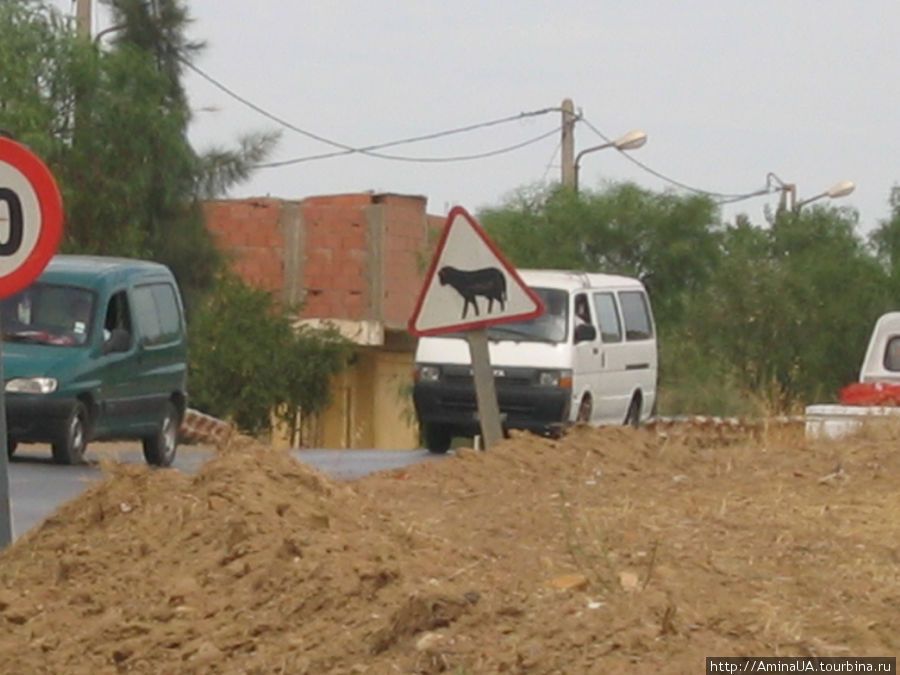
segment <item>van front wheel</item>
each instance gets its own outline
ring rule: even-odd
[[[435,424],[427,424],[425,427],[425,443],[427,448],[431,453],[440,454],[446,453],[449,449],[452,441],[452,432],[449,426]]]
[[[154,466],[166,467],[171,465],[174,460],[176,452],[179,421],[179,415],[177,409],[171,401],[167,401],[158,429],[154,435],[142,439],[144,456],[147,463]]]
[[[51,445],[54,463],[70,465],[81,463],[87,446],[88,413],[84,404],[79,401],[75,403],[67,419],[61,436]]]

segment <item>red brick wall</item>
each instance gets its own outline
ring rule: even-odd
[[[371,303],[371,290],[367,274],[369,230],[364,208],[371,203],[372,195],[353,194],[307,198],[301,204],[304,227],[304,240],[303,285],[306,290],[305,304],[302,315],[309,318],[338,318],[356,320],[369,318],[367,311]]]
[[[208,227],[214,234],[221,249],[232,256],[232,268],[248,282],[260,288],[274,292],[280,291],[284,284],[284,241],[279,224],[282,210],[282,201],[275,199],[248,199],[244,200],[226,200],[207,202],[204,207]]]
[[[384,279],[383,319],[386,325],[393,328],[405,328],[414,308],[430,259],[430,253],[428,249],[427,222],[424,199],[387,195],[380,199],[385,208]]]
[[[305,297],[302,315],[307,318],[375,319],[383,321],[387,328],[405,329],[423,280],[443,217],[425,215],[425,198],[388,194],[349,194],[311,197],[299,202],[303,227],[300,237],[302,254],[300,283]],[[208,227],[215,235],[219,245],[233,256],[232,266],[246,281],[277,294],[285,285],[285,235],[281,223],[284,201],[276,199],[247,199],[209,202],[205,206]],[[384,241],[377,242],[379,223],[384,223]],[[383,298],[372,297],[378,290],[379,281]],[[430,226],[436,231],[429,237],[427,231]],[[371,280],[380,275],[374,286]]]

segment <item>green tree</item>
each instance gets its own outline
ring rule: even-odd
[[[182,0],[107,0],[117,31],[101,45],[77,37],[70,22],[40,0],[7,0],[0,4],[0,31],[4,36],[0,51],[0,128],[5,128],[41,155],[54,171],[63,193],[66,216],[64,251],[150,258],[170,265],[190,300],[209,286],[222,262],[203,220],[201,201],[248,177],[251,170],[275,145],[277,134],[249,134],[233,149],[197,154],[186,137],[191,114],[181,83],[183,64],[203,46],[186,40],[187,13]]]
[[[578,193],[557,187],[521,191],[501,207],[480,211],[479,220],[507,257],[519,267],[575,269],[591,272],[619,273],[638,277],[646,284],[653,297],[658,322],[665,325],[678,320],[686,295],[703,286],[718,262],[718,214],[714,202],[704,197],[654,193],[630,183],[611,185],[600,192],[583,191]]]
[[[889,203],[891,214],[889,218],[880,222],[877,228],[870,234],[870,242],[874,249],[878,259],[888,275],[892,301],[892,309],[900,309],[900,186],[894,186],[890,192]]]
[[[810,402],[833,399],[841,387],[855,380],[873,322],[888,306],[886,275],[855,230],[855,214],[846,210],[817,206],[798,213],[780,211],[769,228],[755,227],[743,221],[725,231],[722,262],[707,288],[694,297],[685,319],[691,336],[711,358],[734,364],[747,391],[768,396],[771,406],[790,408]]]
[[[328,403],[331,377],[346,367],[350,344],[335,332],[292,327],[292,311],[277,306],[269,293],[249,286],[234,275],[225,274],[218,278],[215,293],[209,294],[198,308],[191,324],[190,374],[192,405],[211,414],[234,421],[241,429],[253,433],[265,432],[271,428],[273,410],[286,423],[295,427],[297,410],[309,415],[320,412]]]
[[[620,273],[642,278],[651,294],[657,319],[660,349],[660,412],[664,414],[693,413],[744,414],[796,407],[807,402],[833,399],[842,386],[854,380],[875,318],[891,306],[887,269],[899,269],[900,193],[893,194],[894,218],[875,235],[883,265],[856,232],[856,215],[852,210],[815,206],[796,213],[780,210],[766,226],[756,226],[743,216],[731,225],[721,226],[717,207],[706,198],[653,193],[627,183],[578,194],[557,187],[524,189],[502,206],[480,212],[480,221],[514,264],[523,267],[544,267]]]

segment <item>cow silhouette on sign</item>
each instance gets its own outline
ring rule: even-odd
[[[492,267],[469,271],[461,270],[448,266],[444,266],[437,272],[441,286],[449,285],[455,289],[464,299],[462,314],[462,319],[466,318],[470,304],[476,316],[480,315],[476,299],[478,295],[488,299],[487,313],[493,312],[493,304],[495,300],[499,303],[501,311],[505,309],[505,303],[507,298],[506,287],[506,276],[500,269]]]

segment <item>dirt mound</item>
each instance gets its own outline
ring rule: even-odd
[[[280,452],[238,439],[192,476],[134,465],[108,465],[109,476],[0,554],[0,661],[3,673],[285,673],[700,672],[706,655],[894,655],[900,642],[897,521],[900,505],[896,482],[900,461],[890,439],[862,439],[846,444],[808,444],[797,434],[720,439],[701,434],[578,428],[559,441],[518,434],[488,452],[464,450],[451,457],[340,484]]]

